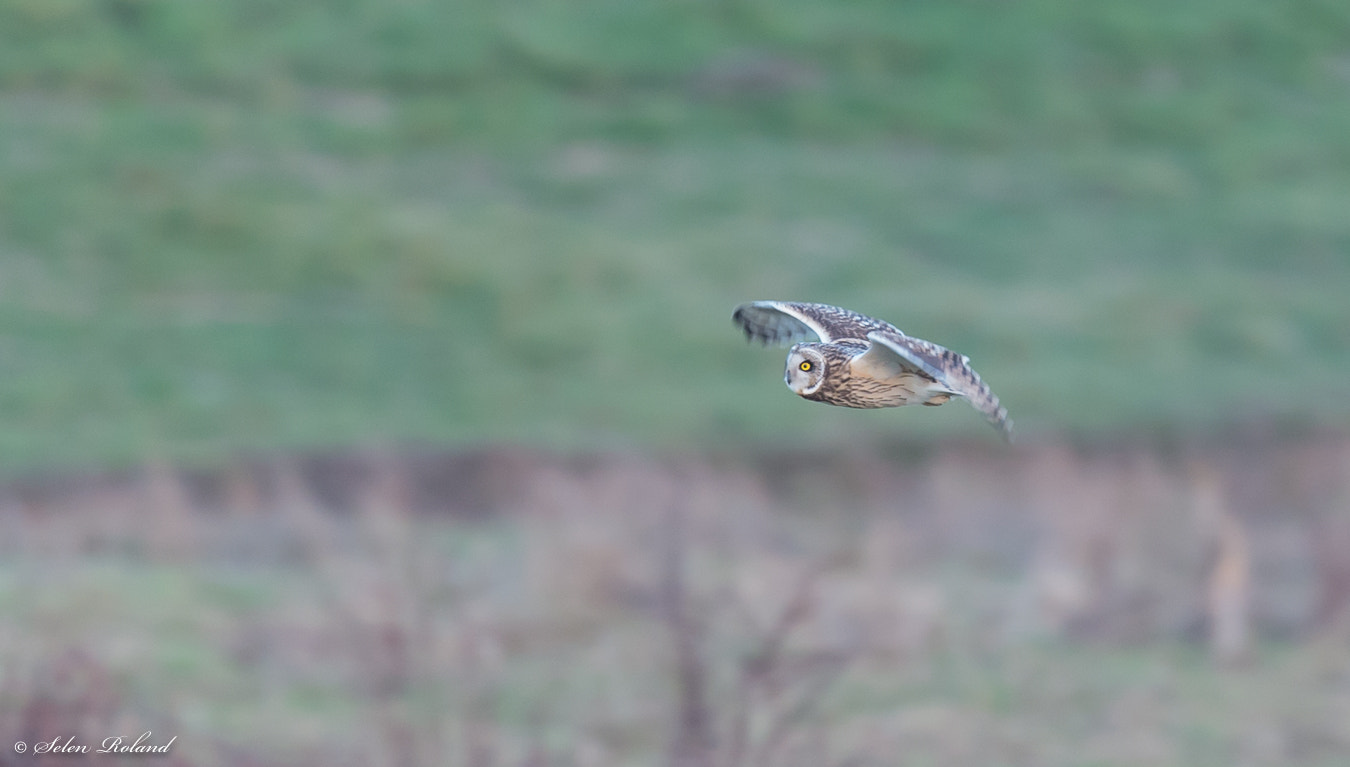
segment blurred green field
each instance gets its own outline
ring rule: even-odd
[[[960,408],[859,414],[798,402],[781,387],[781,353],[746,348],[728,318],[737,301],[771,297],[840,302],[970,355],[1028,436],[1051,431],[1208,430],[1253,420],[1350,425],[1350,7],[1334,1],[1091,4],[1068,2],[496,2],[2,0],[0,33],[0,463],[15,467],[133,463],[148,454],[207,461],[238,450],[378,442],[516,442],[564,447],[778,442],[808,433],[813,444],[866,435],[984,434],[981,420]]]
[[[140,731],[179,736],[182,765],[679,765],[693,676],[713,733],[698,764],[849,765],[1098,765],[1330,767],[1347,763],[1348,445],[1350,384],[1350,5],[1341,0],[1086,3],[1069,0],[392,0],[0,0],[0,614],[0,749],[26,738]],[[800,402],[781,385],[782,351],[747,347],[729,317],[735,304],[760,297],[828,301],[864,311],[970,355],[1016,419],[1024,447],[1011,451],[966,407],[858,412]],[[1216,637],[1234,624],[1252,633],[1230,654]]]
[[[457,459],[418,474],[416,456],[335,457],[328,467],[287,460],[236,466],[211,478],[152,465],[145,473],[28,489],[0,515],[0,744],[68,736],[87,744],[117,732],[179,737],[173,755],[183,765],[501,765],[867,767],[902,765],[1069,767],[1342,767],[1350,758],[1350,621],[1315,617],[1318,578],[1345,561],[1345,550],[1324,558],[1312,540],[1348,532],[1345,442],[1320,450],[1328,475],[1339,470],[1339,504],[1298,513],[1312,483],[1282,493],[1290,508],[1269,508],[1258,498],[1224,511],[1252,521],[1251,644],[1226,660],[1206,628],[1213,544],[1192,483],[1165,458],[1143,450],[1093,459],[1030,445],[1018,457],[993,449],[892,464],[862,454],[776,478],[730,461],[667,463],[620,455],[573,465],[551,453],[477,464],[484,474],[511,474],[493,515],[475,514],[460,493],[433,493]],[[1317,461],[1302,447],[1263,450],[1223,469],[1228,482],[1278,477]],[[702,758],[681,760],[679,743],[699,740]],[[708,732],[692,737],[689,706]],[[870,472],[870,492],[847,494]]]
[[[191,764],[475,764],[475,748],[504,764],[530,764],[529,753],[549,755],[550,764],[653,765],[666,763],[675,693],[667,668],[669,640],[656,617],[623,613],[564,615],[546,607],[532,590],[486,610],[437,574],[434,595],[408,602],[432,617],[419,622],[400,603],[385,610],[367,606],[378,586],[327,574],[261,569],[252,574],[219,567],[161,568],[90,562],[63,573],[6,567],[5,578],[43,587],[43,603],[4,594],[5,608],[19,621],[48,631],[101,633],[103,650],[64,656],[9,638],[5,653],[23,668],[0,695],[7,722],[22,722],[28,689],[52,696],[64,670],[60,699],[80,701],[98,681],[68,669],[89,664],[111,677],[123,731],[153,731],[159,743],[177,734],[177,751]],[[899,659],[887,656],[855,658],[778,745],[780,764],[890,764],[898,752],[914,765],[1189,765],[1342,765],[1349,747],[1340,719],[1347,708],[1344,653],[1335,643],[1308,650],[1277,644],[1262,649],[1258,666],[1231,674],[1217,673],[1200,648],[1174,642],[1105,649],[1058,641],[1005,644],[982,637],[977,623],[950,626],[940,645]],[[709,648],[719,717],[731,715],[742,655],[760,639],[751,627],[719,613],[719,643]],[[793,701],[810,670],[785,671],[786,701]],[[106,722],[73,730],[74,717],[61,732],[88,743]],[[476,564],[513,554],[496,542]],[[794,648],[789,664],[812,658],[812,648]],[[756,704],[755,715],[767,718],[779,699]],[[334,592],[357,584],[355,595]],[[467,609],[473,618],[450,618]]]

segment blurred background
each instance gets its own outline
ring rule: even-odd
[[[962,0],[392,0],[0,0],[0,611],[0,764],[44,763],[9,743],[177,735],[168,765],[430,765],[1347,765],[1350,752],[1350,6],[1336,0],[1094,3]],[[966,406],[855,412],[801,401],[782,387],[783,350],[747,346],[729,318],[737,302],[766,298],[836,302],[968,354],[1018,422],[1019,444],[1010,449]]]

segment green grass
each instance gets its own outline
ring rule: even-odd
[[[587,753],[596,764],[664,764],[676,717],[670,638],[660,613],[655,565],[665,544],[651,535],[653,509],[605,507],[477,524],[397,517],[399,533],[374,546],[365,518],[326,518],[322,539],[309,540],[317,559],[231,565],[217,552],[220,516],[185,512],[199,550],[187,566],[105,554],[74,559],[36,550],[10,557],[0,572],[0,604],[19,631],[0,634],[0,643],[14,663],[0,688],[5,721],[29,721],[45,694],[94,719],[46,719],[44,727],[86,740],[110,721],[179,737],[178,753],[193,764],[228,764],[245,754],[298,764],[361,764],[372,754],[404,748],[414,763],[472,763],[475,744],[510,764],[532,749],[566,760]],[[1259,644],[1249,667],[1216,667],[1200,645],[1160,636],[1138,643],[1009,638],[995,628],[1029,603],[1009,602],[1007,578],[966,574],[958,584],[932,569],[912,566],[886,575],[840,559],[811,589],[850,584],[855,600],[839,602],[819,592],[783,644],[782,669],[750,699],[753,715],[767,722],[810,676],[811,654],[859,645],[839,679],[812,699],[812,711],[788,728],[784,751],[826,742],[827,763],[883,763],[901,749],[912,764],[1178,765],[1333,765],[1345,759],[1346,658],[1334,639]],[[722,728],[736,716],[738,674],[774,618],[757,626],[746,615],[775,616],[800,580],[834,544],[807,525],[773,514],[768,538],[731,534],[733,514],[706,514],[690,556],[692,598],[705,632],[700,641],[712,692],[707,713]],[[897,602],[918,584],[945,594],[935,634],[902,653],[887,645]],[[98,507],[69,510],[63,529],[71,543],[103,525]],[[314,535],[285,525],[265,528],[284,537]],[[758,593],[763,602],[734,602]]]
[[[979,418],[957,409],[856,414],[795,401],[779,384],[781,353],[744,348],[728,319],[735,302],[768,296],[833,301],[888,318],[906,330],[970,354],[1024,430],[1210,429],[1255,419],[1350,424],[1350,101],[1350,13],[1338,2],[1085,5],[1070,2],[966,3],[364,2],[310,3],[8,0],[0,5],[0,365],[0,459],[8,466],[134,462],[148,452],[202,460],[243,448],[391,441],[687,446],[865,435],[981,433]]]

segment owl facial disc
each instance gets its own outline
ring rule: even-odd
[[[826,366],[825,358],[816,350],[804,344],[799,344],[791,348],[787,357],[784,379],[789,389],[800,396],[804,396],[815,393],[825,380]]]

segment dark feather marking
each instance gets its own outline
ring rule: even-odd
[[[748,337],[766,344],[813,340],[829,343],[844,340],[864,340],[869,331],[901,332],[890,324],[855,312],[830,305],[800,302],[757,301],[739,305],[733,313],[733,320],[741,327]],[[819,328],[820,332],[798,317],[804,318]]]

